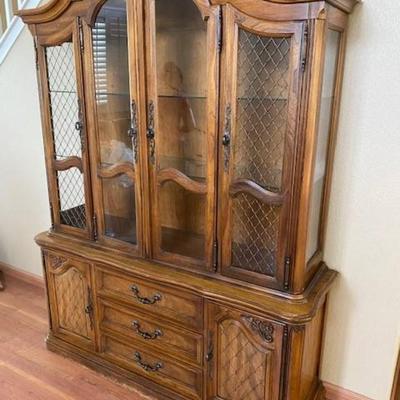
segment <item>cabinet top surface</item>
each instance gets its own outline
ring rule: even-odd
[[[160,283],[173,286],[196,293],[211,299],[222,301],[226,301],[239,307],[244,307],[263,314],[268,310],[269,317],[293,324],[303,324],[312,319],[325,297],[338,273],[325,267],[320,270],[304,293],[296,296],[284,295],[275,291],[243,286],[234,283],[228,284],[219,280],[185,271],[151,261],[129,257],[103,248],[95,244],[51,233],[44,232],[36,236],[35,240],[38,245],[45,249],[66,252],[72,255],[85,258],[86,261],[93,262],[99,265],[106,265],[115,268],[116,272],[125,273],[129,276],[137,276],[148,279],[155,279]]]
[[[52,0],[43,6],[32,9],[24,9],[20,10],[15,14],[22,18],[25,23],[32,24],[38,24],[51,21],[63,14],[73,3],[87,3],[90,9],[94,8],[95,9],[105,2],[102,0]],[[356,4],[362,0],[328,0],[324,1],[318,0],[210,0],[209,4],[231,4],[240,8],[243,4],[247,6],[262,7],[297,6],[301,7],[308,6],[308,4],[317,4],[323,8],[323,4],[329,4],[342,10],[348,13],[352,11]],[[201,2],[206,2],[209,0],[195,0]]]

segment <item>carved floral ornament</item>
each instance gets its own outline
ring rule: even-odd
[[[274,339],[273,335],[274,333],[274,328],[272,324],[255,318],[250,316],[245,316],[244,318],[248,323],[251,329],[256,332],[260,335],[262,339],[269,343],[272,343]]]
[[[67,259],[63,257],[49,254],[49,258],[50,264],[54,269],[59,268],[64,265],[67,261]]]

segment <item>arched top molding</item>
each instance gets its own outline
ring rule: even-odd
[[[345,12],[350,13],[354,7],[360,0],[276,0],[195,0],[195,3],[201,8],[205,8],[209,5],[222,5],[228,3],[246,13],[263,18],[269,12],[273,18],[284,10],[287,15],[293,14],[293,19],[301,15],[304,19],[304,16],[311,17],[324,9],[326,4],[336,7]],[[106,0],[51,0],[50,2],[40,7],[33,9],[24,9],[17,12],[25,23],[31,25],[47,23],[56,20],[64,14],[74,16],[81,15],[89,24],[94,15]]]

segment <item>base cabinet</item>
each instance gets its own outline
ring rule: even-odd
[[[282,358],[282,345],[284,326],[253,315],[210,303],[207,308],[209,333],[209,348],[207,356],[209,360],[208,371],[208,399],[233,400],[278,400],[280,393],[280,385]]]
[[[54,334],[67,341],[91,349],[95,347],[94,336],[94,309],[90,275],[90,265],[86,263],[73,258],[51,252],[45,252],[44,256],[46,265],[46,274],[51,322],[51,328]]]
[[[97,250],[88,257],[87,245],[83,244],[78,255],[74,244],[70,254],[55,248],[44,248],[44,258],[51,318],[51,330],[48,341],[49,348],[80,360],[102,372],[112,375],[126,382],[133,382],[153,391],[156,399],[193,400],[323,400],[318,374],[320,347],[326,294],[335,276],[334,272],[327,268],[305,297],[289,299],[261,291],[248,295],[248,289],[226,282],[222,283],[164,266],[130,258],[114,260],[101,250]],[[49,243],[53,246],[62,240],[43,235],[39,241],[42,246]],[[164,269],[167,278],[160,282],[158,268]]]

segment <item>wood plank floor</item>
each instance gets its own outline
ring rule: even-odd
[[[7,286],[5,291],[0,293],[0,400],[7,400],[118,400],[153,400],[153,398],[141,393],[133,387],[127,387],[118,383],[75,362],[46,350],[44,340],[48,327],[44,290],[11,277],[7,275]]]

